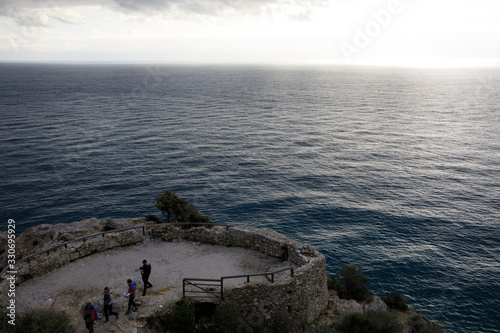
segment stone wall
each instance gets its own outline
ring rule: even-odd
[[[150,230],[151,237],[171,241],[178,239],[201,242],[202,243],[241,247],[262,252],[267,255],[279,258],[290,262],[296,266],[293,277],[281,279],[275,282],[247,283],[244,287],[224,288],[225,301],[231,301],[241,306],[245,312],[248,323],[254,328],[274,331],[287,330],[283,325],[290,325],[295,328],[308,321],[312,321],[324,311],[328,304],[328,298],[326,265],[324,256],[311,246],[294,241],[281,234],[265,229],[260,229],[249,227],[229,227],[221,226],[181,229],[168,225]]]
[[[88,236],[83,240],[72,242],[54,249],[48,249],[37,256],[30,259],[28,258],[22,261],[16,263],[17,272],[16,279],[16,283],[20,283],[28,279],[42,275],[60,267],[70,262],[89,255],[117,247],[132,245],[145,240],[145,236],[141,233],[132,229],[133,230],[119,231],[110,233]]]
[[[17,264],[17,283],[33,277],[42,275],[67,263],[89,255],[117,247],[135,244],[142,241],[147,237],[166,241],[183,240],[218,245],[240,247],[261,252],[267,255],[292,263],[295,268],[293,277],[280,278],[273,282],[248,283],[243,287],[224,288],[225,300],[237,303],[245,311],[249,324],[259,330],[267,328],[273,329],[273,325],[281,325],[287,323],[297,327],[304,322],[314,320],[327,307],[328,301],[327,278],[325,258],[312,246],[294,241],[281,234],[266,229],[232,226],[214,226],[185,229],[169,224],[159,226],[147,226],[147,236],[142,235],[140,228],[123,231],[118,230],[108,233],[88,235],[85,240],[74,241],[55,249],[49,249],[31,260],[22,261]],[[44,246],[52,245],[45,242]],[[1,282],[5,284],[5,279]]]

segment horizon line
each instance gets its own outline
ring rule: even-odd
[[[498,63],[458,64],[438,65],[440,64],[412,64],[396,63],[392,64],[386,63],[349,63],[334,61],[309,61],[261,62],[243,61],[239,62],[209,61],[175,61],[153,60],[0,60],[0,64],[93,64],[97,65],[102,64],[130,65],[139,64],[173,65],[182,66],[274,66],[278,67],[283,66],[326,67],[369,67],[392,68],[440,69],[495,68],[500,68],[500,60]]]

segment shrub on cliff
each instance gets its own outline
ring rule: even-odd
[[[345,316],[342,321],[342,332],[351,333],[399,333],[403,331],[403,326],[394,314],[391,313],[384,310],[377,310],[368,312],[367,316],[359,313],[355,313]]]
[[[371,332],[376,333],[399,333],[403,331],[403,326],[397,317],[392,313],[388,311],[380,309],[381,310],[376,310],[368,312],[367,316],[369,323],[371,327]]]
[[[405,312],[408,308],[408,306],[406,303],[406,298],[403,296],[395,292],[387,292],[385,297],[381,297],[381,298],[386,304],[389,308],[397,309],[397,310]]]
[[[370,325],[367,317],[359,313],[352,313],[352,314],[344,316],[342,323],[342,332],[357,333],[365,333],[370,332]]]
[[[159,224],[162,223],[161,219],[157,216],[153,214],[148,214],[145,216],[145,220],[147,221],[151,221]]]
[[[102,230],[105,231],[109,231],[114,230],[117,228],[116,224],[112,218],[106,218],[106,219],[101,221],[100,224],[102,226]]]
[[[161,312],[147,318],[147,322],[148,326],[152,331],[157,332],[191,333],[195,331],[195,309],[193,303],[187,299],[183,298],[174,305],[170,312]]]
[[[53,309],[31,308],[16,315],[15,327],[9,324],[7,330],[2,330],[2,332],[16,333],[37,332],[46,332],[69,333],[75,332],[75,329],[71,323],[70,317],[65,312],[52,310]],[[1,324],[0,328],[2,328]]]
[[[336,291],[340,298],[349,299],[353,299],[357,301],[364,301],[368,299],[371,293],[371,292],[368,286],[370,279],[366,276],[362,275],[362,269],[351,265],[345,265],[341,268],[340,273],[328,280],[328,289]]]
[[[204,223],[209,223],[211,222],[208,216],[202,216],[198,211],[195,206],[187,201],[180,198],[174,193],[170,190],[166,190],[161,196],[155,198],[156,202],[155,206],[156,206],[165,217],[165,222],[169,223],[174,222],[181,222]]]
[[[224,302],[219,304],[216,309],[215,314],[213,317],[213,323],[217,332],[225,332],[229,333],[233,332],[237,332],[239,327],[243,320],[243,310],[237,305],[233,303],[228,303]]]

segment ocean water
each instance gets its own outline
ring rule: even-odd
[[[392,290],[408,296],[410,305],[432,319],[446,322],[446,332],[499,332],[500,264],[500,69],[427,69],[340,67],[194,66],[85,64],[0,64],[0,179],[1,220],[5,230],[7,219],[15,219],[19,231],[41,223],[64,223],[91,217],[139,217],[156,212],[153,199],[168,188],[196,205],[200,212],[218,223],[266,227],[315,246],[326,256],[329,273],[334,275],[344,263],[360,266],[371,279],[371,288],[378,296]]]

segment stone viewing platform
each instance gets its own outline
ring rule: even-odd
[[[79,311],[82,304],[91,301],[102,309],[102,289],[109,286],[117,297],[116,308],[121,313],[125,312],[127,299],[122,296],[127,287],[126,280],[132,277],[138,284],[137,299],[141,302],[140,310],[132,315],[136,320],[132,321],[123,316],[115,322],[113,318],[106,324],[110,332],[124,332],[141,331],[145,317],[162,308],[165,304],[182,298],[182,278],[219,279],[226,276],[271,272],[287,267],[294,267],[294,276],[285,272],[278,274],[273,283],[264,277],[252,277],[250,283],[243,279],[234,279],[224,285],[224,298],[241,306],[245,312],[254,314],[254,319],[263,322],[274,312],[288,311],[297,325],[315,319],[326,308],[328,301],[326,269],[324,256],[308,245],[301,244],[273,231],[248,227],[226,226],[205,226],[185,229],[169,224],[124,230],[145,223],[140,220],[126,220],[118,222],[118,229],[107,233],[100,233],[97,218],[63,225],[42,225],[29,229],[18,237],[19,253],[25,258],[36,252],[47,251],[28,260],[18,262],[18,302],[19,310],[29,306],[44,306],[62,310],[76,315],[73,319],[76,328],[82,326]],[[146,297],[141,297],[142,283],[138,269],[145,258],[153,265],[150,281],[154,286]],[[66,245],[54,248],[58,244]],[[88,238],[73,241],[82,237]]]
[[[115,297],[114,308],[121,316],[117,319],[111,315],[109,322],[96,324],[96,332],[135,333],[148,333],[147,319],[167,309],[183,296],[183,282],[184,278],[216,280],[220,288],[207,286],[209,292],[201,295],[200,301],[205,302],[209,296],[214,296],[213,302],[223,301],[235,304],[243,311],[243,331],[275,332],[278,326],[278,331],[294,331],[307,323],[331,327],[338,327],[346,315],[357,313],[366,315],[372,311],[387,309],[387,305],[376,295],[366,302],[340,299],[335,292],[328,290],[325,257],[312,246],[300,243],[274,231],[243,226],[205,225],[192,227],[172,224],[148,224],[141,219],[116,220],[116,229],[105,232],[96,218],[66,224],[40,225],[26,230],[16,238],[17,261],[16,304],[19,312],[31,307],[61,310],[68,314],[77,332],[87,333],[80,312],[81,306],[90,301],[96,306],[99,315],[103,317],[103,288],[110,287]],[[394,313],[405,328],[402,332],[411,332],[415,318],[432,327],[429,320],[414,310]],[[129,277],[137,282],[136,301],[140,310],[125,316],[128,300],[124,295]],[[145,258],[152,266],[150,281],[154,286],[142,297],[143,283],[138,269]],[[5,273],[0,282],[0,300],[6,301],[7,282]],[[0,253],[1,267],[6,267],[6,252]],[[0,245],[5,245],[6,233],[0,233]],[[237,275],[245,277],[223,279]]]
[[[283,267],[283,262],[276,258],[269,257],[259,252],[240,248],[181,241],[175,242],[166,242],[158,240],[144,242],[136,245],[109,250],[74,261],[62,267],[36,278],[25,281],[18,286],[18,305],[20,311],[29,306],[50,306],[78,315],[81,305],[89,301],[96,305],[98,310],[102,315],[102,292],[104,287],[110,287],[116,297],[114,309],[124,316],[116,320],[113,315],[107,324],[99,324],[99,332],[103,326],[110,329],[116,326],[123,332],[133,331],[136,323],[129,320],[123,314],[127,309],[127,298],[122,296],[127,290],[127,277],[137,281],[137,293],[136,300],[141,303],[139,312],[133,314],[137,319],[146,317],[159,310],[168,303],[176,301],[182,297],[182,279],[186,277],[195,277],[216,279],[225,276],[265,272]],[[145,257],[152,266],[150,281],[154,287],[148,290],[146,297],[141,297],[143,284],[138,269]],[[241,279],[226,288],[245,285]],[[74,323],[77,328],[83,324],[78,316]],[[252,279],[255,283],[260,280]]]

